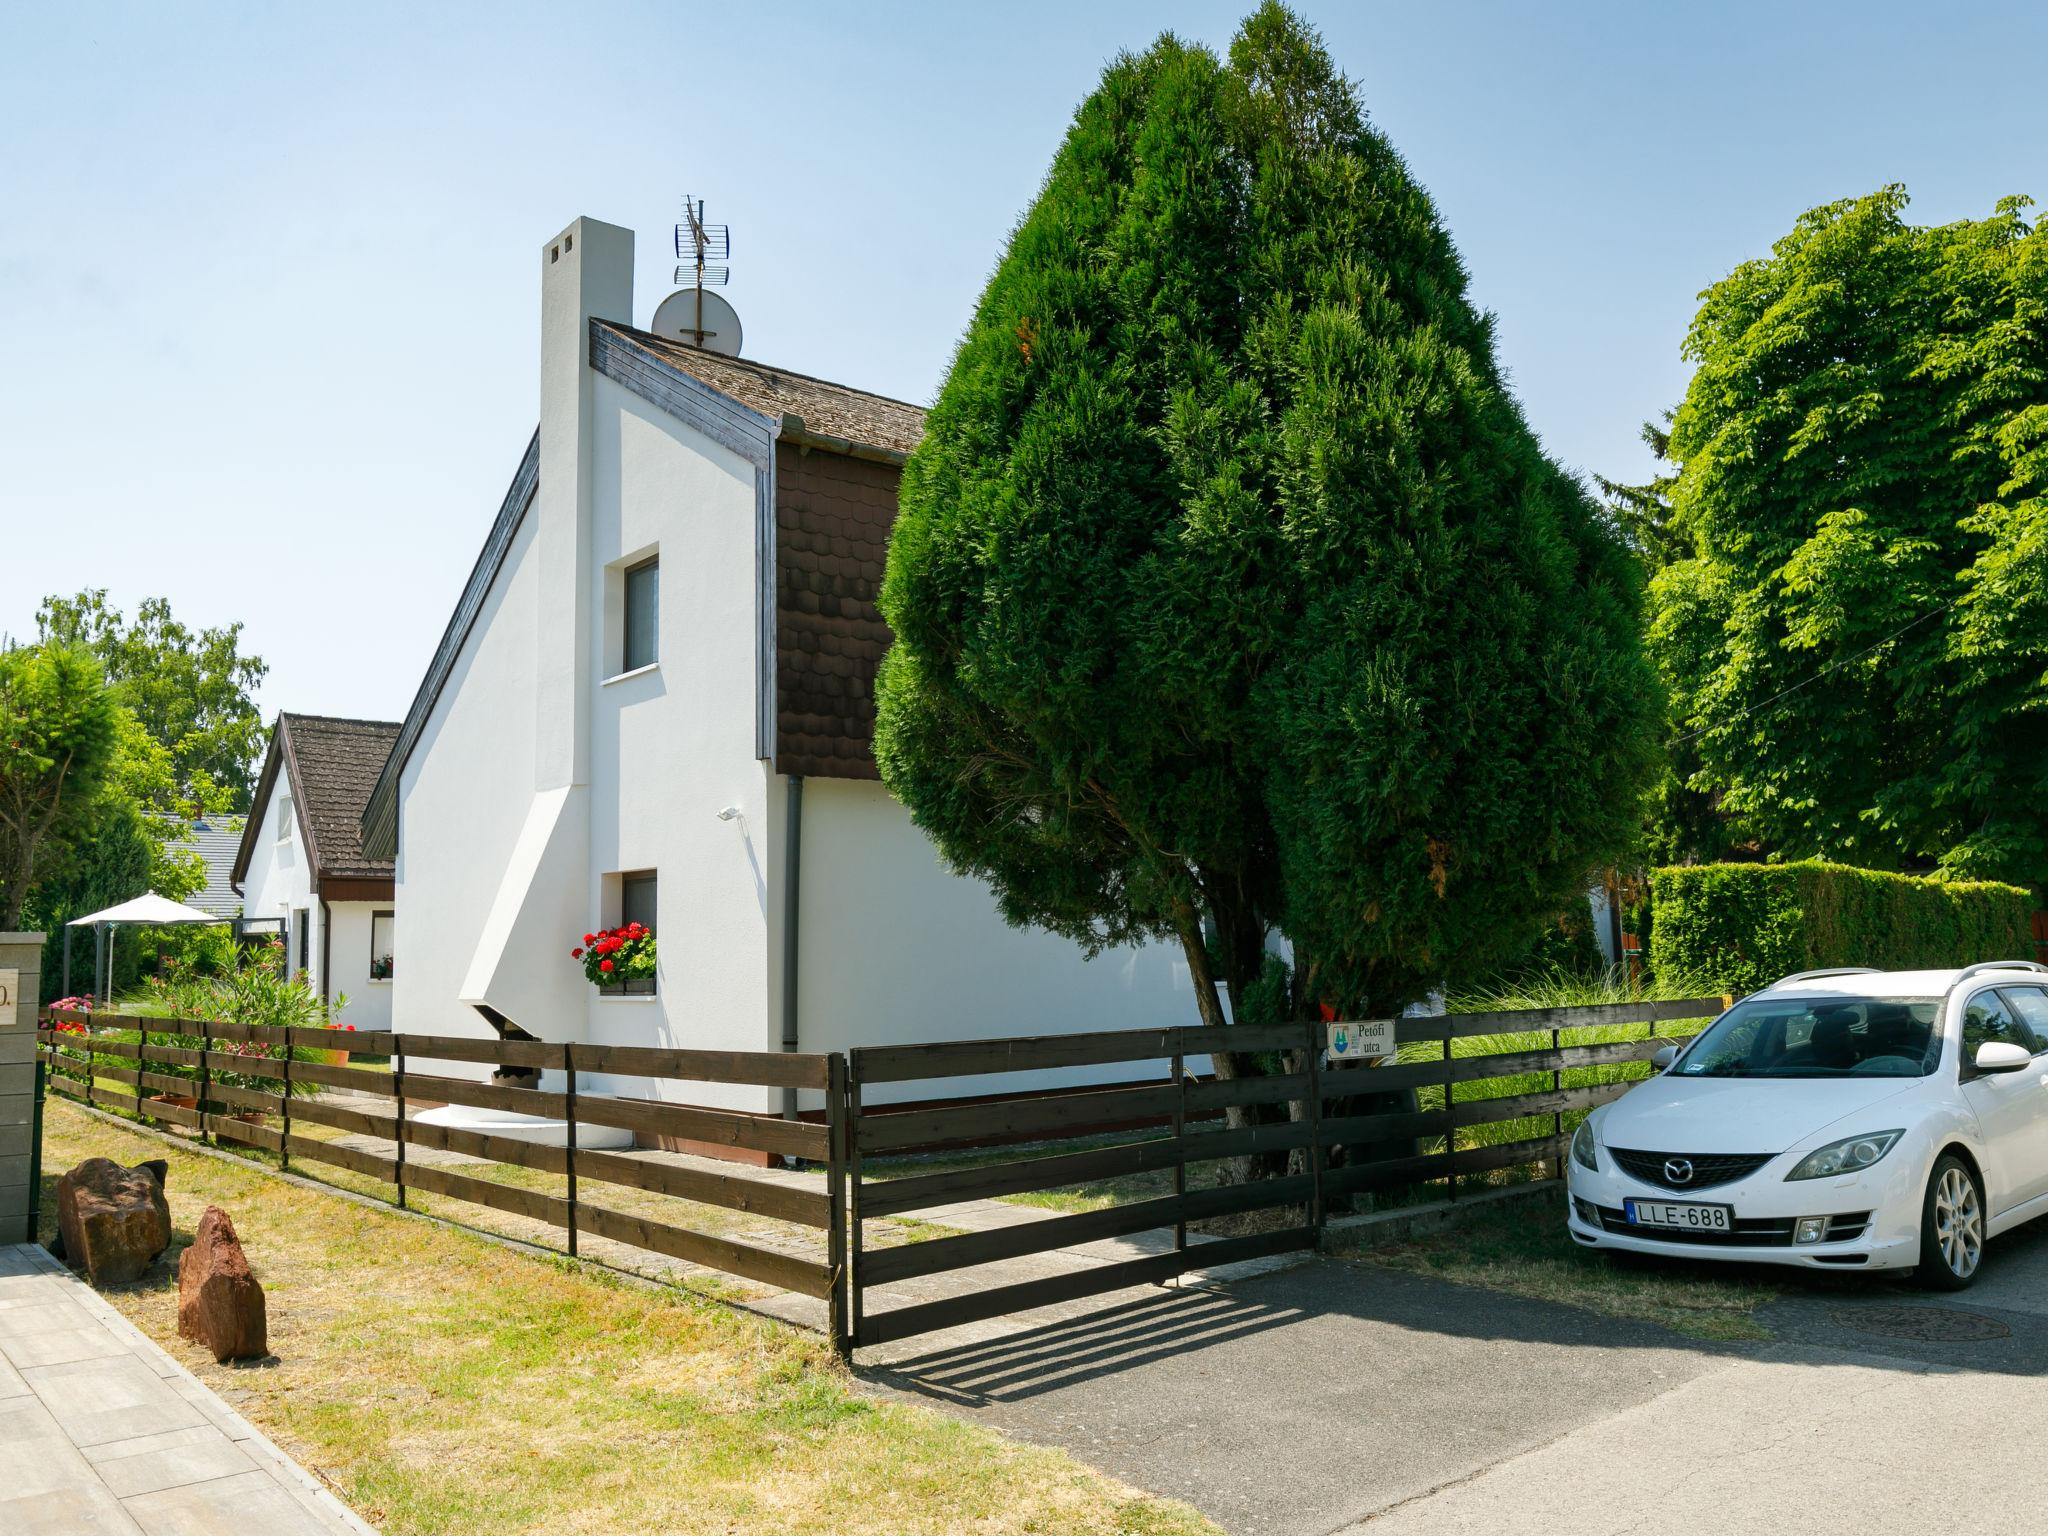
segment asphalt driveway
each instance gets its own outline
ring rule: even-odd
[[[1148,1291],[1103,1310],[1008,1336],[898,1357],[872,1373],[876,1382],[1031,1440],[1061,1446],[1138,1486],[1188,1500],[1230,1531],[1263,1536],[1529,1531],[1715,1533],[1792,1528],[1873,1536],[1933,1530],[2040,1531],[2048,1521],[2048,1459],[2034,1453],[2032,1427],[2048,1415],[2048,1225],[1993,1244],[1984,1280],[1959,1298],[1874,1280],[1825,1286],[1773,1304],[1760,1316],[1776,1337],[1767,1345],[1704,1345],[1655,1327],[1329,1258],[1202,1289]]]

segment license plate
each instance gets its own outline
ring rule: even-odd
[[[1624,1204],[1625,1219],[1630,1225],[1702,1231],[1728,1232],[1732,1230],[1732,1206],[1724,1205],[1625,1199]]]

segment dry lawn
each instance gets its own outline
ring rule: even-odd
[[[1770,1335],[1753,1317],[1757,1308],[1783,1294],[1787,1281],[1775,1283],[1764,1268],[1706,1264],[1581,1249],[1566,1234],[1560,1209],[1547,1203],[1505,1206],[1456,1227],[1403,1243],[1372,1248],[1359,1261],[1420,1273],[1463,1284],[1572,1305],[1613,1316],[1650,1321],[1706,1341],[1760,1339]]]
[[[640,1286],[276,1179],[258,1165],[187,1152],[52,1099],[46,1115],[45,1181],[85,1157],[169,1158],[175,1248],[142,1284],[108,1291],[115,1305],[382,1529],[404,1533],[829,1533],[858,1536],[969,1532],[1094,1536],[1191,1536],[1216,1529],[1187,1507],[1134,1492],[1056,1452],[1023,1446],[931,1410],[868,1397],[820,1340],[681,1291]],[[222,1368],[175,1336],[175,1255],[209,1202],[230,1211],[269,1295],[272,1362]]]

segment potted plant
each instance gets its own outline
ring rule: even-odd
[[[631,982],[652,981],[656,974],[656,946],[653,932],[637,921],[612,929],[602,929],[584,935],[582,944],[572,949],[571,956],[581,963],[587,979],[603,991],[619,991]]]

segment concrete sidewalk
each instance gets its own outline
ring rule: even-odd
[[[0,1533],[12,1536],[345,1536],[371,1536],[369,1527],[39,1246],[0,1246]]]

